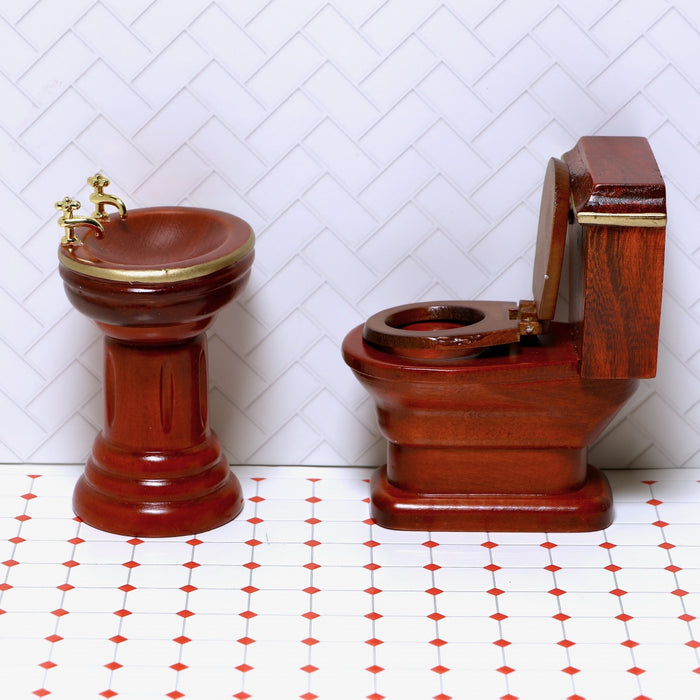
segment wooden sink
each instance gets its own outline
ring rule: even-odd
[[[88,227],[76,227],[77,243],[59,246],[59,270],[69,300],[77,310],[94,320],[105,333],[104,393],[106,398],[104,424],[74,493],[73,505],[76,514],[93,527],[120,534],[161,537],[203,532],[234,519],[242,507],[241,487],[223,455],[208,419],[206,332],[218,310],[241,292],[248,280],[254,256],[254,235],[249,225],[233,215],[208,209],[161,207],[129,211],[126,220],[113,215],[103,223],[104,233]]]

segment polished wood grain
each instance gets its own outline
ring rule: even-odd
[[[593,378],[655,377],[664,267],[665,228],[637,226],[593,225],[582,226],[573,222],[569,232],[570,248],[573,259],[571,267],[570,317],[581,362],[581,376]],[[646,139],[627,137],[589,137],[580,141],[577,147],[563,156],[571,171],[573,200],[577,213],[662,215],[666,212],[663,180]]]
[[[623,212],[658,214],[665,211],[663,185],[648,145],[644,139],[585,138],[555,166],[559,185],[548,175],[543,194],[542,217],[556,219],[569,237],[573,311],[571,323],[551,322],[545,335],[491,348],[474,357],[402,355],[399,340],[388,347],[366,341],[361,325],[350,331],[343,343],[343,357],[376,404],[379,427],[387,442],[387,464],[376,472],[371,483],[371,515],[379,525],[400,530],[585,531],[606,528],[613,519],[612,496],[605,476],[588,462],[588,448],[637,388],[640,377],[652,373],[657,353],[660,285],[663,267],[663,227],[642,218],[633,225],[580,225],[566,203],[563,222],[561,203],[570,191],[575,205],[590,211]],[[537,249],[537,269],[548,269],[549,261]],[[539,246],[552,224],[541,220]],[[570,190],[561,180],[562,171],[570,175]],[[557,254],[561,254],[563,242],[558,238]]]
[[[240,294],[249,277],[254,255],[252,250],[239,259],[209,274],[176,282],[150,283],[117,281],[83,274],[59,264],[68,299],[79,311],[95,321],[104,332],[104,424],[73,495],[75,513],[88,524],[108,532],[145,537],[165,537],[207,531],[234,519],[243,505],[241,489],[209,424],[208,405],[206,332],[219,309]],[[105,226],[104,240],[89,247],[93,254],[99,248],[104,268],[118,264],[129,269],[129,260],[134,257],[135,265],[152,265],[160,257],[168,264],[187,264],[224,254],[242,244],[250,229],[242,221],[207,210],[166,209],[149,211],[142,217],[136,209],[125,222]],[[133,245],[140,232],[147,238]],[[125,229],[130,220],[136,229]]]

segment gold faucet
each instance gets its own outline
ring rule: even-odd
[[[74,228],[80,226],[85,226],[91,228],[96,231],[98,236],[104,231],[103,227],[101,223],[94,218],[79,216],[73,216],[73,212],[81,208],[81,203],[69,197],[67,197],[55,203],[55,209],[63,212],[62,216],[58,219],[58,223],[64,230],[64,235],[61,241],[61,245],[66,246],[75,246],[82,245],[82,241],[75,235]]]
[[[105,204],[116,206],[121,219],[127,218],[127,211],[124,203],[119,197],[105,193],[104,188],[110,185],[110,181],[100,173],[96,174],[88,178],[87,182],[94,190],[89,197],[90,201],[95,205],[95,210],[92,215],[92,218],[98,221],[104,220],[109,218],[109,214],[105,213]]]

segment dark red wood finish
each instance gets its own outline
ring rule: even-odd
[[[593,378],[655,377],[664,265],[665,227],[621,226],[607,224],[582,226],[574,224],[569,229],[570,250],[573,257],[571,268],[570,313],[581,363],[581,376]],[[577,147],[564,156],[571,173],[572,195],[577,211],[582,213],[652,215],[665,213],[665,190],[663,180],[645,139],[637,137],[589,137],[580,141]]]
[[[605,528],[613,521],[612,497],[606,478],[587,461],[587,449],[636,389],[639,376],[647,376],[656,355],[657,335],[647,329],[658,326],[657,288],[662,276],[663,258],[658,251],[664,228],[643,225],[578,225],[572,215],[568,233],[581,242],[571,248],[573,323],[551,323],[547,335],[489,349],[478,357],[440,359],[400,356],[395,345],[387,351],[364,341],[362,325],[350,331],[343,344],[343,357],[376,403],[380,430],[388,442],[387,464],[376,472],[371,483],[371,515],[379,525],[395,529],[525,531],[585,531]],[[614,188],[608,188],[603,209],[607,212],[627,212],[630,200],[637,211],[664,212],[663,184],[648,144],[642,139],[583,139],[564,161],[586,165],[571,167],[571,192],[596,191],[600,180],[619,180]],[[614,251],[596,262],[591,258],[612,246],[605,236],[615,236]],[[590,339],[590,333],[604,325],[605,340]],[[582,373],[582,360],[587,355],[594,376]],[[603,318],[590,319],[597,305],[603,305]],[[636,319],[639,304],[646,305],[643,320]],[[625,161],[620,165],[605,165],[608,158]],[[616,352],[615,345],[631,345],[633,349]],[[583,205],[591,208],[594,197],[589,197]],[[627,336],[642,328],[640,338]],[[649,239],[652,252],[643,249]],[[630,178],[632,195],[624,178]]]
[[[101,279],[59,266],[68,298],[77,309],[94,320],[105,333],[104,387],[105,403],[104,427],[95,440],[91,456],[74,490],[73,507],[78,516],[92,526],[113,533],[145,537],[165,537],[206,531],[224,524],[236,516],[243,506],[241,487],[223,455],[219,442],[208,423],[206,331],[218,310],[241,292],[249,277],[254,255],[252,250],[241,259],[211,274],[178,282],[148,284]],[[105,226],[105,242],[111,236],[110,247],[125,246],[118,254],[124,262],[130,259],[129,244],[139,232],[132,229],[140,219],[136,210],[129,233]],[[187,210],[191,225],[189,246],[200,236],[206,236],[212,221],[207,210]],[[229,233],[229,247],[242,244],[249,230],[243,222],[231,222],[232,217],[223,223],[237,228]],[[157,226],[158,210],[149,210],[149,226]],[[204,226],[198,229],[195,212],[200,211]],[[173,244],[171,253],[187,261]],[[177,216],[177,210],[167,209],[164,215]]]

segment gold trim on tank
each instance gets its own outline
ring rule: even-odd
[[[620,213],[582,212],[576,212],[576,218],[578,223],[584,225],[609,225],[627,227],[636,227],[640,226],[653,228],[666,226],[667,221],[667,217],[665,213],[654,212]]]

